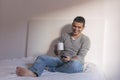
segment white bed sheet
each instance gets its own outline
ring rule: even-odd
[[[80,73],[74,73],[70,74],[57,72],[49,72],[45,70],[44,70],[43,74],[39,77],[20,77],[15,74],[16,66],[20,66],[25,67],[27,68],[27,64],[30,64],[34,62],[35,58],[31,57],[27,57],[27,58],[14,59],[8,60],[4,60],[0,61],[0,80],[105,80],[103,72],[97,68],[94,64],[90,63],[86,63],[84,68],[84,72]]]

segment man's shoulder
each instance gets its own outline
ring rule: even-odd
[[[83,40],[90,40],[88,36],[84,34],[81,35],[83,36],[81,36]]]
[[[70,36],[71,33],[64,33],[61,35],[65,37]]]

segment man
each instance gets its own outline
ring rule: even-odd
[[[47,66],[48,69],[47,70],[52,72],[56,72],[71,73],[76,73],[81,72],[83,71],[84,59],[84,58],[88,51],[90,47],[90,42],[89,38],[82,33],[83,30],[85,26],[85,21],[84,17],[78,16],[73,20],[72,27],[72,32],[70,33],[63,34],[60,39],[60,41],[64,43],[64,50],[60,52],[60,54],[61,58],[58,58],[45,55],[39,56],[37,58],[33,65],[28,69],[20,67],[17,67],[16,70],[16,74],[19,76],[29,76],[36,77],[41,75],[43,71]],[[57,51],[55,47],[55,53],[59,55],[58,53],[58,49]]]

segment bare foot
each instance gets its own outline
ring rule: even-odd
[[[32,77],[36,77],[36,75],[31,71],[25,68],[20,67],[16,67],[16,74],[19,76],[27,76]]]

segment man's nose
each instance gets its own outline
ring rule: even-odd
[[[76,30],[78,30],[77,26],[75,29]]]

